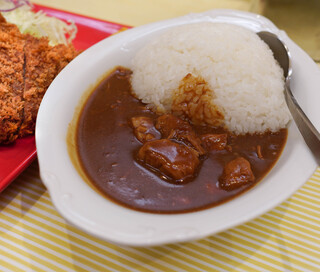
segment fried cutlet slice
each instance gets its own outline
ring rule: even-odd
[[[18,136],[19,129],[22,122],[24,105],[23,97],[24,83],[24,48],[25,42],[21,34],[15,25],[6,23],[3,17],[0,14],[0,143],[9,143],[14,141]]]
[[[19,136],[22,137],[34,132],[36,117],[40,103],[48,87],[54,78],[56,73],[56,64],[49,61],[46,54],[50,51],[50,47],[46,38],[36,38],[30,35],[25,35],[25,42],[24,50],[25,58],[25,64],[24,89],[23,98],[25,102],[24,107],[24,119],[19,132]]]
[[[82,51],[76,51],[72,44],[67,46],[63,44],[59,44],[51,48],[50,52],[48,52],[48,58],[52,61],[56,62],[57,66],[56,65],[57,73],[57,74],[78,55]]]
[[[47,89],[57,74],[78,54],[72,46],[60,45],[52,47],[48,44],[48,39],[44,38],[36,38],[30,35],[25,36],[26,41],[24,49],[25,55],[25,81],[23,98],[25,102],[24,109],[24,119],[18,135],[21,137],[34,133],[37,114],[42,99]]]

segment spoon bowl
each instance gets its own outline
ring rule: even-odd
[[[266,31],[262,31],[257,33],[257,34],[269,47],[273,53],[275,58],[283,70],[284,75],[285,79],[285,88],[284,93],[286,102],[293,118],[298,128],[306,143],[310,149],[314,156],[319,166],[320,164],[320,134],[303,111],[297,102],[292,93],[290,87],[290,80],[292,75],[291,58],[289,50],[287,46],[274,34]]]

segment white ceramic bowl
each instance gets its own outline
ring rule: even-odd
[[[227,22],[243,26],[257,32],[263,30],[267,30],[275,33],[287,44],[292,54],[294,73],[292,83],[292,89],[302,107],[318,129],[320,128],[320,108],[315,104],[320,102],[320,94],[315,87],[320,85],[320,73],[318,67],[307,55],[270,21],[263,17],[250,13],[231,10],[214,10],[199,14],[191,14],[183,17],[151,24],[131,29],[106,39],[93,46],[84,52],[68,65],[58,76],[51,85],[44,98],[39,111],[36,129],[36,139],[41,178],[48,189],[55,207],[70,223],[89,233],[106,240],[121,244],[137,246],[147,246],[198,239],[216,233],[245,222],[266,212],[286,199],[304,183],[317,167],[315,162],[293,122],[289,125],[289,133],[286,146],[278,162],[266,178],[249,191],[226,203],[216,207],[192,213],[168,215],[144,213],[125,208],[110,201],[94,191],[81,177],[75,168],[69,156],[67,148],[67,131],[75,111],[84,92],[109,70],[118,65],[127,66],[137,50],[149,40],[170,27],[184,24],[207,21],[216,22]]]

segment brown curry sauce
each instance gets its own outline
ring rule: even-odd
[[[177,213],[194,211],[214,206],[226,201],[247,190],[263,178],[273,166],[281,154],[287,138],[287,130],[283,129],[276,133],[269,133],[237,136],[231,134],[222,128],[216,128],[208,126],[193,126],[194,131],[199,135],[211,133],[228,133],[228,144],[230,148],[208,152],[206,159],[201,161],[201,166],[192,180],[184,183],[168,182],[160,175],[144,166],[135,159],[138,151],[142,145],[134,135],[130,120],[133,116],[145,116],[155,119],[159,116],[149,109],[140,101],[131,95],[130,70],[119,67],[102,80],[85,103],[79,118],[76,134],[76,140],[78,156],[83,170],[94,186],[104,195],[117,203],[136,210],[157,213]],[[254,181],[233,190],[225,190],[220,188],[218,180],[222,176],[224,165],[240,156],[250,162],[252,171],[255,177]]]

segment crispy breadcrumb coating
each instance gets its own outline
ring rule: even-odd
[[[37,114],[42,99],[47,89],[53,80],[57,75],[78,53],[72,45],[68,46],[62,44],[51,47],[47,38],[36,38],[28,34],[21,34],[15,25],[7,23],[0,13],[0,143],[4,144],[12,142],[18,137],[22,137],[34,133]]]
[[[24,48],[25,42],[21,34],[16,26],[11,24],[5,23],[1,17],[0,30],[0,143],[9,143],[14,141],[18,136],[18,131],[23,119],[23,114],[24,104],[23,100],[24,82]]]

